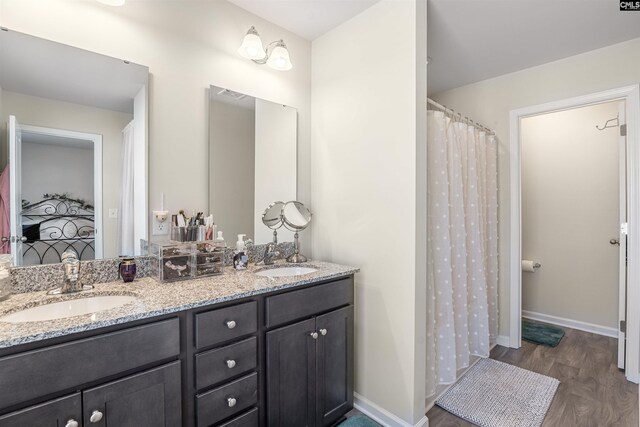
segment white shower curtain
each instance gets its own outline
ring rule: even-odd
[[[135,251],[134,230],[134,131],[133,120],[122,130],[122,158],[121,178],[122,178],[118,227],[119,255],[134,255]]]
[[[471,354],[488,358],[491,343],[495,341],[498,328],[497,293],[498,255],[497,204],[497,143],[495,137],[464,123],[454,121],[439,111],[428,111],[428,212],[427,355],[427,396],[434,395],[437,385],[455,383],[457,370],[469,366]]]

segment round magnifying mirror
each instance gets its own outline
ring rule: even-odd
[[[312,215],[308,208],[301,203],[296,201],[292,201],[285,203],[282,209],[282,216],[285,226],[292,231],[300,231],[305,229],[310,222]]]
[[[277,201],[270,204],[267,208],[262,215],[262,221],[264,225],[271,229],[277,229],[281,227],[283,221],[282,214],[284,203],[280,201]]]

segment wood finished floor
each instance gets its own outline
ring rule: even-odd
[[[566,334],[557,347],[552,348],[523,341],[522,347],[518,350],[497,346],[491,351],[491,358],[556,378],[561,382],[542,427],[638,427],[638,386],[626,380],[622,371],[617,368],[617,339],[565,328]],[[430,427],[465,427],[474,425],[450,414],[435,405],[427,414]]]

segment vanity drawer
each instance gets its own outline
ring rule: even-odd
[[[335,308],[353,303],[353,279],[350,277],[341,280],[296,291],[289,292],[265,298],[266,312],[266,321],[267,327],[270,327],[309,316]]]
[[[257,338],[253,337],[246,340],[224,347],[202,353],[195,356],[196,366],[196,385],[198,390],[221,382],[238,375],[256,368],[257,364]]]
[[[198,426],[202,427],[208,426],[253,406],[257,403],[257,391],[258,383],[257,373],[253,373],[223,386],[202,394],[196,396],[197,418]]]
[[[0,409],[42,396],[73,388],[97,380],[179,355],[180,349],[180,340],[179,319],[175,318],[122,330],[6,357],[0,359],[0,375],[2,386],[0,390]]]
[[[254,408],[248,412],[225,423],[219,425],[218,427],[256,427],[259,425],[258,408]]]
[[[257,301],[252,301],[246,303],[201,313],[195,315],[195,330],[196,340],[195,344],[198,349],[206,347],[257,332]]]

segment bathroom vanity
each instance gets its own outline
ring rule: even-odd
[[[313,261],[313,272],[297,276],[258,276],[254,267],[243,273],[228,272],[220,276],[163,284],[146,277],[126,285],[114,282],[96,285],[95,290],[69,296],[57,296],[58,300],[96,295],[134,295],[135,301],[122,306],[95,313],[41,322],[10,323],[0,322],[0,426],[288,426],[331,426],[353,407],[353,275],[358,269]],[[43,291],[15,295],[0,304],[0,316],[10,311],[47,302]]]

